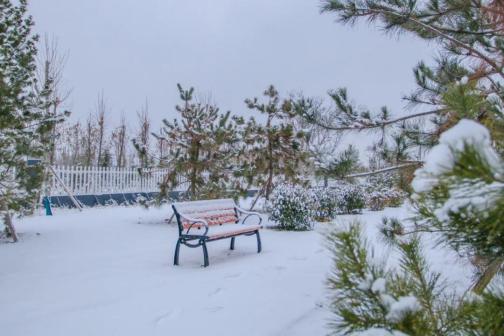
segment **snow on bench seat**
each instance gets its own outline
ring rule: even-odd
[[[234,236],[247,233],[251,233],[258,230],[262,228],[261,226],[257,225],[241,225],[229,224],[221,226],[212,228],[209,236],[209,240],[211,240]]]

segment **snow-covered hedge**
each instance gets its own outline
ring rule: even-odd
[[[333,186],[333,191],[337,198],[338,213],[343,214],[352,214],[361,212],[365,205],[365,197],[363,187],[357,184],[352,184],[345,182],[341,181]]]
[[[332,219],[336,216],[339,211],[339,200],[337,192],[333,189],[324,187],[317,187],[313,189],[313,193],[315,198],[315,212],[314,216],[317,221],[328,221]]]
[[[312,229],[313,223],[313,218],[315,214],[314,210],[316,202],[313,192],[300,186],[284,184],[276,187],[271,196],[269,207],[271,211],[270,220],[277,222],[280,229],[287,230],[303,231]]]
[[[397,176],[394,174],[386,173],[384,174],[380,174],[369,176],[363,186],[365,191],[366,203],[366,207],[374,211],[382,210],[386,207],[399,207],[407,196],[405,192],[396,188]]]
[[[406,193],[396,189],[391,189],[386,188],[382,189],[374,190],[369,190],[369,192],[366,192],[366,207],[374,211],[378,211],[382,210],[387,207],[399,207],[403,202],[406,197]]]

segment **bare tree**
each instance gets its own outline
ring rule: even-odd
[[[83,146],[83,139],[82,141],[83,132],[80,120],[74,124],[68,125],[63,125],[59,131],[61,135],[57,140],[56,153],[56,160],[54,163],[58,164],[71,165],[75,165],[79,163],[83,156],[82,150]]]
[[[66,88],[63,81],[63,74],[69,54],[60,52],[59,44],[57,38],[45,35],[37,59],[37,83],[36,92],[41,92],[46,89],[50,94],[49,99],[52,103],[47,106],[46,111],[46,116],[56,116],[60,113],[60,109],[71,94],[71,90]],[[54,123],[53,127],[49,135],[48,141],[51,145],[47,158],[49,164],[54,164],[56,152],[56,138],[58,135],[57,123]]]
[[[122,115],[120,121],[120,125],[114,129],[111,136],[111,140],[113,147],[116,160],[116,165],[119,167],[126,167],[126,159],[127,149],[126,145],[128,142],[127,131],[126,120],[124,115]]]
[[[96,126],[93,120],[92,115],[89,115],[86,122],[82,138],[82,140],[84,147],[84,152],[83,163],[88,166],[91,166],[94,160],[96,152],[95,142],[96,132]]]
[[[98,166],[102,164],[104,144],[106,128],[106,121],[107,107],[105,102],[104,95],[103,91],[99,93],[96,105],[96,124],[97,128],[96,132],[97,142],[97,164]]]
[[[149,152],[150,147],[151,123],[149,113],[149,107],[147,99],[145,103],[137,113],[139,128],[137,136],[135,140],[135,146],[140,149],[138,150],[139,165],[142,167],[147,167],[149,164],[149,156],[144,154]]]

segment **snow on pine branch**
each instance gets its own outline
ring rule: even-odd
[[[499,155],[493,147],[489,131],[479,123],[469,120],[461,120],[458,124],[441,135],[439,144],[432,148],[427,156],[424,166],[416,171],[412,186],[416,194],[412,197],[420,201],[423,213],[429,214],[428,218],[435,221],[431,223],[439,229],[452,232],[457,238],[452,243],[457,250],[476,247],[479,252],[494,254],[501,249],[495,247],[494,242],[499,239],[498,229],[501,219],[500,208],[503,201],[504,189],[504,164]],[[484,234],[467,223],[481,223],[488,234]],[[468,244],[467,236],[471,237]]]
[[[423,162],[409,162],[411,163],[407,163],[393,166],[371,171],[360,173],[353,174],[345,176],[346,179],[364,177],[372,175],[385,173],[406,168],[417,167],[423,164],[421,163]]]
[[[433,147],[427,156],[423,167],[415,172],[415,178],[412,183],[414,190],[418,193],[431,191],[434,186],[438,185],[440,177],[452,171],[457,161],[457,156],[468,146],[473,147],[481,157],[488,164],[496,179],[502,179],[502,163],[497,152],[493,149],[489,132],[483,125],[471,120],[463,119],[455,126],[443,133],[440,138],[439,144]]]
[[[362,110],[349,101],[346,89],[338,89],[340,90],[330,91],[329,95],[334,104],[333,108],[325,106],[320,102],[312,98],[301,97],[293,102],[297,114],[298,114],[308,121],[324,129],[334,131],[359,131],[380,128],[408,121],[408,120],[442,113],[446,111],[445,109],[436,109],[412,114],[400,117],[390,118],[390,113],[386,107],[382,107],[379,113],[374,115],[367,109]]]
[[[417,118],[423,117],[431,115],[438,114],[444,111],[443,109],[436,109],[417,113],[402,117],[400,117],[388,120],[372,119],[373,118],[364,119],[360,118],[352,121],[351,123],[347,122],[340,125],[326,124],[320,121],[314,120],[319,126],[335,131],[352,131],[350,130],[359,131],[373,129],[377,128],[381,128],[395,124],[412,119]]]

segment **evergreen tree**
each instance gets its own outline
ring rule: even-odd
[[[481,295],[476,295],[471,292],[461,295],[438,273],[432,271],[424,257],[419,238],[415,237],[406,241],[396,240],[393,245],[400,254],[399,267],[396,271],[385,268],[385,260],[377,260],[369,244],[362,238],[359,223],[354,223],[346,230],[335,231],[329,237],[329,242],[333,252],[333,271],[328,282],[332,295],[331,310],[336,314],[331,324],[334,335],[432,336],[448,336],[471,335],[477,336],[500,335],[504,327],[503,292],[499,290],[486,292]]]
[[[12,222],[12,211],[21,212],[30,208],[32,203],[40,188],[43,177],[43,165],[27,170],[27,157],[40,158],[50,151],[50,142],[48,138],[54,128],[55,123],[61,120],[61,115],[47,115],[46,110],[54,103],[50,98],[51,79],[47,78],[42,90],[37,91],[36,72],[36,45],[38,38],[31,33],[33,22],[32,18],[27,15],[27,0],[21,0],[15,4],[7,0],[0,0],[0,207],[7,230],[7,234],[17,241],[17,237]]]
[[[179,186],[186,186],[186,198],[194,199],[216,198],[223,194],[227,189],[231,187],[234,156],[237,154],[236,145],[238,141],[236,125],[230,118],[230,112],[221,114],[218,107],[214,105],[195,101],[194,97],[194,89],[185,90],[178,84],[182,105],[177,105],[176,109],[181,117],[172,121],[164,120],[164,126],[160,134],[155,134],[156,138],[163,140],[170,151],[162,165],[171,168],[170,173],[165,178],[161,190],[161,197],[167,198],[168,192]]]
[[[260,188],[257,198],[262,196],[268,199],[278,179],[293,183],[299,182],[303,166],[308,156],[304,145],[307,134],[294,128],[294,120],[295,114],[293,110],[291,100],[287,99],[282,101],[277,90],[272,86],[263,92],[267,102],[260,102],[258,98],[248,99],[244,101],[249,109],[259,112],[267,117],[265,123],[261,124],[252,117],[245,125],[242,134],[243,149],[238,171],[240,176],[244,178],[247,185],[254,185]]]
[[[478,123],[467,120],[463,120],[458,124],[441,135],[440,143],[428,154],[426,166],[416,171],[412,186],[416,192],[415,198],[418,215],[416,230],[431,232],[441,232],[442,241],[455,249],[458,253],[473,259],[477,258],[482,274],[475,287],[476,292],[481,293],[499,270],[504,261],[504,229],[500,221],[504,213],[504,162],[492,146],[489,131]]]
[[[337,156],[325,162],[317,162],[317,166],[315,172],[316,175],[324,178],[327,185],[327,179],[330,178],[343,179],[347,176],[359,169],[359,153],[354,146],[350,145],[345,149],[341,152],[337,154]],[[317,160],[317,157],[314,158]]]
[[[411,107],[422,108],[422,111],[399,117],[393,117],[387,109],[383,108],[376,113],[366,109],[359,108],[350,100],[346,89],[341,89],[329,91],[329,96],[333,104],[330,108],[322,106],[314,99],[301,97],[294,102],[297,112],[313,123],[330,130],[341,132],[347,131],[384,130],[389,127],[394,127],[394,140],[400,140],[408,149],[407,154],[420,153],[427,148],[435,145],[441,133],[465,117],[480,122],[488,127],[494,137],[498,151],[503,151],[504,131],[502,80],[504,76],[500,68],[504,45],[501,33],[504,28],[504,4],[500,1],[458,1],[438,0],[418,1],[372,0],[368,1],[350,0],[323,0],[322,5],[322,12],[338,14],[338,20],[344,23],[353,24],[365,18],[382,24],[384,30],[391,33],[411,33],[423,39],[440,43],[442,50],[432,66],[421,61],[413,71],[418,89],[404,98]],[[424,120],[427,116],[431,120],[425,127],[419,127],[410,121]],[[413,155],[413,161],[422,161],[422,155]],[[409,167],[417,167],[417,162],[410,162]],[[399,169],[409,165],[398,164]]]
[[[394,219],[385,219],[382,231],[385,238],[401,253],[400,270],[386,270],[383,263],[373,258],[373,253],[361,236],[358,225],[351,226],[348,231],[334,232],[330,237],[330,243],[333,248],[335,264],[329,283],[334,295],[332,308],[337,316],[333,324],[336,335],[368,331],[381,332],[386,335],[394,335],[401,332],[411,336],[422,335],[497,335],[504,330],[504,315],[500,309],[504,304],[502,283],[493,279],[500,269],[504,259],[503,244],[504,230],[500,224],[504,205],[504,163],[492,146],[489,132],[481,125],[469,120],[463,120],[442,135],[439,144],[428,154],[425,166],[417,171],[413,185],[416,193],[417,218],[414,226],[405,225]],[[462,256],[478,261],[480,272],[470,294],[461,295],[440,274],[431,272],[421,250],[419,233],[435,236],[439,242],[452,248]]]
[[[330,282],[336,296],[333,308],[338,317],[334,326],[335,334],[380,332],[385,335],[500,335],[504,329],[504,315],[499,307],[504,305],[502,283],[495,281],[495,275],[502,269],[504,232],[499,222],[504,208],[504,166],[501,154],[504,139],[502,133],[503,118],[501,81],[504,76],[501,69],[504,46],[504,4],[500,1],[399,1],[391,0],[347,1],[327,0],[322,7],[324,11],[335,12],[342,22],[353,23],[362,18],[383,23],[386,31],[414,33],[421,38],[440,42],[442,55],[433,68],[421,62],[414,72],[419,89],[407,98],[412,105],[430,106],[431,110],[399,118],[380,121],[372,118],[353,119],[357,124],[328,125],[334,129],[350,129],[379,128],[397,124],[411,118],[430,115],[434,126],[428,134],[421,134],[415,139],[419,142],[435,145],[428,153],[422,168],[417,170],[412,184],[417,215],[414,226],[405,225],[395,220],[386,220],[382,232],[402,255],[400,270],[392,271],[377,267],[368,248],[362,244],[357,229],[332,235],[332,243],[335,248],[335,272]],[[464,296],[451,291],[449,284],[444,286],[439,274],[430,272],[419,248],[419,233],[436,236],[440,243],[451,247],[463,257],[468,257],[479,266],[478,278],[470,293]],[[407,301],[400,299],[408,294]]]

